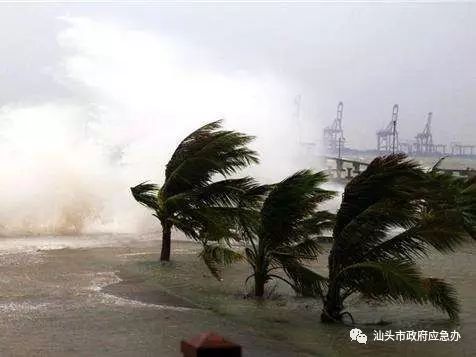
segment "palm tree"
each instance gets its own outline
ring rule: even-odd
[[[449,253],[472,236],[475,226],[475,184],[466,183],[435,172],[426,172],[414,162],[409,160],[402,153],[374,159],[365,171],[356,177],[346,186],[333,233],[333,244],[329,257],[329,279],[321,319],[325,322],[341,321],[345,313],[344,301],[356,292],[369,299],[396,303],[411,302],[420,304],[429,303],[448,314],[452,319],[458,316],[459,306],[455,290],[441,279],[425,278],[416,266],[416,259],[426,256],[433,250]]]
[[[274,185],[251,185],[241,197],[236,230],[231,234],[234,239],[244,245],[244,254],[237,253],[232,247],[218,240],[212,241],[205,245],[202,256],[207,264],[217,276],[217,266],[229,264],[239,259],[244,259],[252,267],[252,273],[247,279],[254,278],[254,296],[260,298],[264,296],[266,284],[273,279],[278,279],[287,283],[296,291],[302,294],[314,294],[320,292],[324,278],[305,266],[306,261],[315,260],[321,252],[320,242],[324,232],[332,229],[334,215],[328,212],[316,210],[318,204],[331,198],[334,193],[321,188],[320,185],[326,181],[325,174],[302,170]],[[280,270],[285,274],[278,274]]]
[[[320,187],[327,180],[323,172],[315,173],[308,170],[303,170],[296,173],[273,186],[264,201],[260,209],[258,223],[253,232],[249,231],[245,237],[249,245],[245,251],[247,262],[252,266],[255,285],[254,296],[259,297],[263,296],[266,283],[273,278],[282,280],[289,284],[296,291],[305,294],[315,290],[320,291],[324,278],[308,268],[303,264],[309,260],[315,260],[321,252],[320,242],[325,231],[332,228],[334,215],[326,211],[317,211],[317,205],[331,198],[335,194]],[[286,274],[287,278],[275,274],[274,270],[281,270]]]
[[[230,179],[224,177],[235,173],[240,169],[258,161],[257,153],[246,147],[254,138],[238,132],[221,129],[221,121],[215,121],[201,127],[189,135],[179,144],[166,166],[164,183],[161,187],[145,182],[131,188],[132,195],[140,203],[153,210],[153,215],[159,219],[162,227],[162,247],[160,261],[170,261],[171,239],[171,231],[173,227],[183,232],[186,236],[197,240],[206,232],[218,235],[219,231],[225,231],[224,223],[227,217],[233,214],[232,204],[237,201],[241,192],[247,188],[252,179],[248,178]],[[216,181],[212,181],[216,175],[220,175],[226,179]]]

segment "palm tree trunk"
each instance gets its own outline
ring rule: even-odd
[[[264,295],[265,284],[266,280],[265,277],[260,274],[256,274],[256,272],[254,276],[255,285],[255,289],[254,293],[255,297],[260,298],[262,298]]]
[[[327,294],[325,298],[321,315],[321,322],[328,323],[338,322],[342,320],[341,313],[343,309],[343,303],[340,292],[341,292],[341,286],[336,282],[338,274],[339,269],[337,265],[336,258],[339,254],[340,251],[337,246],[336,248],[335,237],[333,247],[328,258],[329,274],[329,282]]]
[[[341,313],[343,309],[343,303],[340,294],[340,288],[331,282],[328,292],[326,296],[323,308],[321,315],[321,322],[327,323],[338,322],[342,320],[342,316]]]
[[[162,245],[161,252],[160,261],[170,261],[171,243],[171,226],[169,223],[165,222],[166,223],[162,223]]]

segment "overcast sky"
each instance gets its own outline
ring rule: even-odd
[[[435,142],[449,143],[454,140],[476,144],[476,33],[475,29],[476,5],[469,3],[401,3],[397,4],[379,3],[263,4],[173,4],[169,2],[163,6],[50,5],[28,6],[0,5],[0,105],[8,106],[20,103],[27,105],[60,100],[76,100],[100,102],[95,93],[69,83],[61,69],[68,54],[68,35],[64,36],[74,19],[85,19],[92,22],[99,33],[98,24],[106,24],[122,31],[137,31],[159,41],[165,41],[178,49],[174,56],[182,67],[192,66],[226,75],[244,73],[252,78],[271,77],[286,88],[289,101],[281,96],[275,106],[292,106],[294,94],[303,94],[302,120],[306,122],[305,140],[320,140],[320,128],[332,122],[338,101],[344,101],[344,130],[349,146],[371,148],[375,147],[375,132],[389,122],[394,102],[400,105],[400,135],[402,139],[411,139],[423,128],[427,112],[432,111]],[[109,69],[106,55],[100,62]],[[281,126],[278,118],[274,126]],[[141,55],[147,57],[146,49]]]

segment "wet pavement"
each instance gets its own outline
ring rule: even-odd
[[[349,309],[369,338],[365,346],[349,340],[349,327],[340,325],[324,325],[319,322],[320,303],[314,299],[296,298],[292,292],[281,284],[270,283],[271,299],[261,302],[245,297],[251,286],[243,283],[250,270],[245,264],[236,264],[225,271],[223,283],[214,279],[197,257],[197,246],[191,243],[173,242],[173,262],[163,265],[157,262],[160,243],[154,236],[96,235],[97,236],[0,238],[0,356],[180,356],[180,341],[205,331],[215,331],[244,347],[244,356],[446,356],[473,356],[476,349],[472,337],[476,331],[475,301],[474,246],[469,246],[450,256],[435,255],[423,263],[423,269],[428,275],[444,278],[456,286],[462,303],[461,320],[455,324],[429,306],[368,304],[358,299],[350,302]],[[372,341],[373,330],[458,330],[463,338],[458,342],[409,343]],[[326,255],[313,267],[325,273]],[[384,325],[375,325],[379,322],[389,323]]]
[[[236,324],[225,318],[172,294],[144,289],[130,281],[128,287],[102,289],[120,281],[116,273],[122,264],[134,258],[142,258],[144,253],[156,250],[157,242],[125,236],[115,237],[98,237],[37,237],[4,239],[0,245],[0,356],[180,356],[179,347],[181,340],[204,331],[217,331],[236,342],[246,345],[245,356],[268,356],[299,355],[291,347],[276,341],[275,346],[259,337],[258,332]],[[136,301],[132,297],[141,292],[141,299],[147,301]]]

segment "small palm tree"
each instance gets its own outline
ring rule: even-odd
[[[170,261],[171,239],[171,231],[173,227],[181,231],[191,238],[197,240],[206,233],[217,235],[221,231],[225,231],[226,218],[233,215],[233,205],[252,180],[249,178],[213,180],[217,174],[225,177],[253,163],[258,163],[257,153],[246,147],[254,138],[238,132],[221,130],[221,121],[216,121],[205,125],[188,135],[178,146],[166,166],[164,183],[160,187],[154,184],[143,183],[131,188],[132,195],[139,202],[154,211],[154,216],[158,218],[162,227],[162,247],[160,261]]]
[[[207,242],[201,256],[216,275],[218,265],[226,265],[241,258],[247,261],[253,272],[247,279],[254,278],[254,296],[260,298],[264,296],[266,284],[272,279],[278,279],[287,283],[296,291],[302,294],[314,294],[321,291],[321,285],[326,279],[305,266],[306,261],[315,260],[321,251],[320,243],[323,233],[332,229],[334,215],[328,212],[316,210],[318,204],[331,198],[334,193],[321,188],[320,185],[326,181],[325,174],[302,170],[274,185],[251,185],[241,196],[236,230],[229,235],[244,246],[244,253],[240,254],[227,244],[219,241]],[[285,272],[280,276],[279,271]]]
[[[429,303],[446,312],[452,318],[457,318],[459,306],[455,290],[441,279],[425,278],[416,266],[416,259],[427,255],[432,250],[450,252],[469,239],[475,228],[475,196],[476,186],[435,172],[427,172],[401,154],[375,158],[365,171],[353,179],[346,187],[333,232],[333,244],[329,257],[329,274],[328,287],[321,318],[325,322],[340,321],[346,313],[344,303],[349,296],[357,292],[370,299],[398,303],[406,302]]]
[[[335,194],[320,187],[327,180],[323,172],[315,173],[308,170],[304,170],[296,173],[271,187],[270,191],[260,208],[258,224],[245,238],[249,245],[245,251],[246,259],[253,269],[252,277],[254,278],[255,285],[254,296],[263,297],[265,284],[274,277],[286,282],[298,292],[305,294],[314,291],[321,291],[321,284],[325,279],[304,265],[305,261],[316,260],[321,251],[320,243],[323,237],[324,231],[332,229],[334,216],[326,211],[317,211],[317,205],[331,198]],[[272,272],[282,270],[287,275],[287,279]]]

